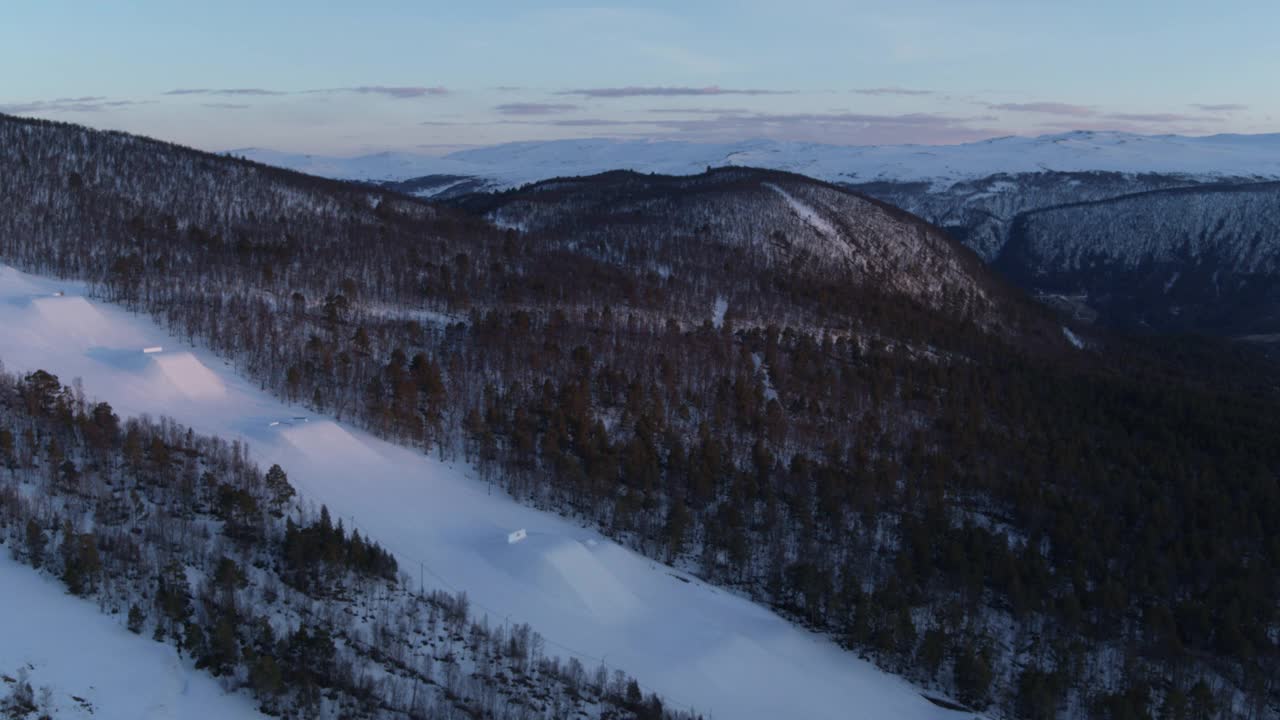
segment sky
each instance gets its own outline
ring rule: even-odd
[[[727,141],[761,138],[847,144],[951,144],[1007,135],[1038,135],[1082,129],[1195,134],[1280,132],[1280,35],[1280,4],[1272,0],[1073,0],[756,0],[613,3],[571,7],[529,0],[381,2],[267,1],[89,3],[58,0],[3,0],[0,24],[0,111],[130,131],[215,151],[254,147],[340,156],[392,150],[434,154],[510,141],[602,137]]]

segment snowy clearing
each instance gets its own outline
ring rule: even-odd
[[[119,620],[102,614],[94,602],[67,595],[62,585],[13,560],[7,547],[0,546],[0,673],[16,680],[19,670],[26,667],[38,700],[42,686],[51,688],[54,718],[94,718],[98,720],[223,720],[229,718],[262,718],[250,696],[225,693],[211,676],[190,666],[172,646],[130,633]],[[12,686],[0,681],[0,697],[7,695]]]
[[[548,652],[625,669],[667,700],[717,718],[971,718],[929,703],[916,687],[847,653],[825,638],[795,627],[765,608],[649,560],[563,518],[523,506],[475,478],[466,465],[443,463],[319,416],[299,422],[309,411],[271,398],[210,353],[183,343],[147,318],[83,297],[83,286],[30,276],[0,265],[0,358],[10,372],[45,368],[66,382],[82,377],[87,394],[111,403],[119,415],[167,415],[201,432],[249,442],[252,456],[263,465],[280,462],[301,494],[394,551],[404,571],[424,575],[427,586],[467,591],[475,608],[497,622],[528,622],[548,639]],[[3,603],[21,602],[8,589],[23,576],[59,595],[58,586],[8,562],[3,568]],[[237,716],[205,695],[193,677],[189,692],[215,717]],[[75,677],[72,662],[50,645],[45,665],[58,667],[59,677]],[[133,662],[124,668],[164,692],[163,672],[140,671]],[[113,655],[146,662],[146,648]],[[66,291],[66,303],[44,303],[56,289]],[[521,542],[508,542],[517,528],[527,531]],[[12,611],[4,622],[28,624]],[[163,346],[161,353],[143,354],[142,347]],[[105,679],[102,687],[131,687]],[[94,606],[64,598],[94,613]],[[179,712],[159,717],[201,717]],[[103,626],[127,634],[104,618]],[[153,643],[156,653],[173,651]],[[0,657],[9,661],[9,642]]]

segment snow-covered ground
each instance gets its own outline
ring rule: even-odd
[[[38,701],[43,687],[49,688],[53,717],[104,720],[220,720],[261,717],[248,694],[226,694],[209,674],[192,668],[189,661],[179,657],[173,646],[130,633],[119,620],[103,615],[94,602],[67,595],[61,585],[12,560],[8,548],[0,547],[0,675],[16,681],[24,668]],[[0,699],[13,690],[14,684],[0,679]]]
[[[362,180],[399,180],[430,175],[455,175],[488,179],[498,189],[558,176],[584,175],[619,169],[668,174],[697,174],[709,167],[732,165],[786,170],[829,181],[926,180],[941,184],[1005,173],[1037,172],[1044,170],[1178,173],[1199,176],[1280,177],[1280,135],[1149,136],[1118,132],[1077,131],[1037,137],[1006,137],[955,145],[843,146],[755,139],[732,143],[595,139],[520,142],[463,150],[440,157],[390,152],[353,157],[332,157],[286,153],[256,148],[233,150],[230,154],[326,177]]]
[[[260,464],[279,462],[304,497],[328,505],[334,516],[370,535],[396,554],[404,571],[424,574],[426,585],[468,592],[475,609],[489,614],[491,622],[528,622],[548,639],[548,653],[579,656],[590,668],[601,662],[624,669],[669,700],[717,718],[961,718],[923,699],[917,688],[862,661],[823,638],[800,629],[762,607],[649,560],[565,519],[520,505],[474,477],[466,466],[445,464],[332,421],[274,400],[207,351],[185,345],[147,318],[84,297],[81,285],[26,275],[0,265],[0,358],[10,372],[45,368],[67,382],[81,377],[88,395],[110,402],[120,415],[167,415],[202,432],[246,440]],[[131,636],[104,617],[100,629],[116,640],[53,633],[47,645],[32,636],[31,650],[15,652],[9,628],[31,625],[21,614],[30,601],[57,628],[96,612],[94,605],[62,596],[59,587],[6,560],[0,570],[0,673],[35,651],[38,670],[67,680],[66,692],[91,686],[128,696],[128,702],[152,702],[128,693],[131,684],[77,673],[80,644],[102,645],[103,657],[128,658],[115,669],[150,679],[152,698],[202,697],[216,717],[251,716],[248,704],[236,715],[194,676],[184,696],[164,684],[187,674],[167,662],[169,648]],[[96,717],[151,717],[112,710]],[[527,529],[527,539],[508,543],[508,534]],[[180,712],[160,717],[202,717]]]

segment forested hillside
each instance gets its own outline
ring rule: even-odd
[[[229,689],[250,692],[264,712],[289,718],[566,718],[578,713],[617,718],[688,718],[664,709],[658,697],[645,697],[631,678],[546,654],[542,638],[527,625],[493,625],[470,614],[466,593],[420,592],[377,542],[331,519],[328,509],[300,503],[284,469],[277,465],[263,472],[247,460],[243,445],[200,436],[168,420],[119,419],[107,403],[91,401],[43,370],[19,378],[0,373],[0,544],[33,569],[58,579],[70,594],[95,601],[104,612],[122,619],[130,631],[169,643]],[[24,718],[38,709],[28,687],[0,704],[6,717]]]
[[[913,211],[942,226],[982,256],[1012,282],[1052,304],[1070,309],[1076,317],[1101,320],[1106,325],[1144,332],[1190,332],[1228,337],[1275,334],[1280,326],[1280,185],[1252,178],[1201,178],[1184,174],[1081,173],[1043,172],[998,175],[936,187],[928,183],[880,182],[848,186]]]
[[[0,117],[0,257],[23,268],[90,280],[103,296],[146,311],[223,355],[281,396],[359,423],[388,438],[447,456],[465,456],[519,499],[595,522],[617,539],[770,604],[914,679],[1005,716],[1253,717],[1277,713],[1280,568],[1280,416],[1271,367],[1232,349],[1072,335],[943,234],[908,214],[797,176],[735,168],[677,180],[625,174],[544,183],[451,209],[136,138]]]
[[[1019,216],[1010,231],[1010,239],[996,263],[1010,275],[1049,292],[1086,292],[1095,306],[1114,322],[1130,326],[1206,332],[1228,336],[1280,332],[1280,182],[1178,189],[1128,195],[1113,199],[1042,209]]]

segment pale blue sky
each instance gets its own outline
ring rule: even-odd
[[[515,140],[605,136],[729,140],[762,137],[854,144],[895,142],[950,143],[995,136],[1106,128],[1153,133],[1280,132],[1280,4],[1271,0],[1111,0],[870,0],[704,1],[602,4],[591,8],[567,8],[539,2],[109,2],[9,1],[0,6],[1,112],[47,117],[137,132],[216,150],[249,146],[339,154],[391,149],[440,152],[453,147]]]

